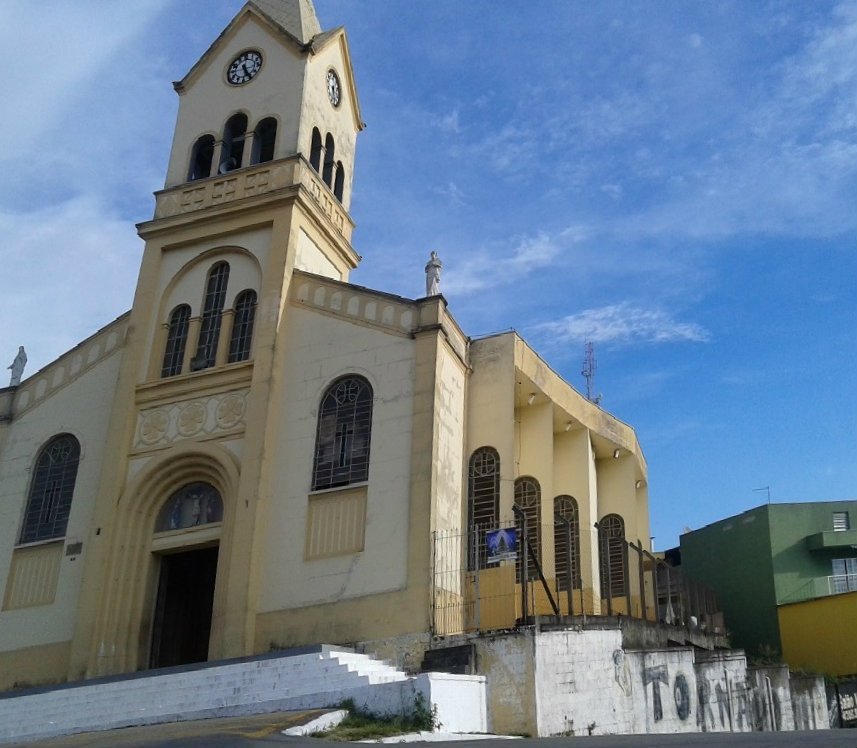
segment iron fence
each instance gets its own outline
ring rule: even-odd
[[[432,628],[435,635],[514,628],[534,621],[536,617],[554,617],[622,615],[674,625],[696,627],[715,633],[723,633],[723,622],[713,591],[662,561],[640,545],[621,538],[603,539],[597,531],[578,533],[576,526],[559,516],[553,524],[541,524],[535,533],[520,513],[516,522],[474,528],[469,532],[453,529],[434,532],[432,567]]]

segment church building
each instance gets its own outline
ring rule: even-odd
[[[628,564],[626,540],[650,552],[646,463],[633,430],[576,392],[514,331],[474,340],[460,328],[438,289],[436,256],[427,265],[427,296],[413,300],[349,283],[349,275],[362,259],[351,244],[354,222],[350,214],[357,138],[364,127],[345,29],[322,30],[310,0],[249,0],[175,87],[180,102],[164,188],[155,194],[154,216],[137,227],[145,246],[131,309],[38,372],[0,391],[0,689],[243,656],[312,643],[359,644],[415,667],[435,636],[511,627],[554,605],[564,613],[632,612],[645,594],[634,564]]]

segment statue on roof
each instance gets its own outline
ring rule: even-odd
[[[27,356],[25,351],[24,346],[20,346],[17,354],[11,365],[7,367],[11,372],[10,387],[19,386],[27,360]]]
[[[436,251],[431,251],[429,262],[425,265],[426,283],[426,296],[440,295],[440,279],[442,267],[442,263],[438,256]]]

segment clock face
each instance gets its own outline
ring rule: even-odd
[[[334,107],[338,106],[341,100],[341,90],[339,78],[334,70],[328,70],[326,81],[328,96],[331,103]]]
[[[253,79],[260,69],[262,64],[262,57],[261,53],[255,50],[248,50],[239,55],[230,65],[227,71],[227,79],[230,84],[235,85],[240,85],[248,82]]]

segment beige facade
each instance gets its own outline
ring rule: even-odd
[[[477,623],[467,611],[494,582],[516,589],[515,563],[475,560],[472,537],[484,543],[486,530],[512,524],[523,477],[539,492],[527,510],[538,520],[531,528],[543,576],[558,589],[561,572],[554,523],[557,496],[575,500],[580,589],[590,614],[602,609],[598,523],[608,515],[620,517],[625,537],[650,551],[646,465],[633,431],[573,390],[514,332],[473,341],[458,327],[442,296],[411,300],[347,284],[359,257],[351,245],[350,204],[356,137],[363,127],[344,30],[322,32],[307,0],[250,1],[176,88],[181,102],[164,190],[156,194],[155,216],[137,228],[146,243],[132,310],[0,398],[0,685],[62,681],[206,659],[240,656],[298,644],[426,641],[431,633],[492,627],[487,600]],[[476,458],[496,454],[496,493],[476,492]],[[521,615],[514,602],[496,614],[498,627]],[[452,538],[453,552],[438,553],[439,537]],[[446,603],[460,606],[442,622],[437,612]],[[229,83],[234,68],[247,80]]]

